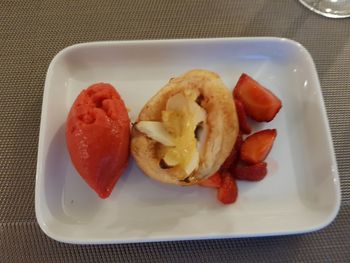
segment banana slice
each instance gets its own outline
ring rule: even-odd
[[[163,124],[164,123],[153,121],[141,121],[136,124],[136,128],[141,132],[145,134],[150,138],[166,146],[175,146],[175,138],[170,134],[168,132],[165,128]]]

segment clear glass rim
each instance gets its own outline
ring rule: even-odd
[[[299,2],[312,11],[320,15],[331,18],[345,18],[350,17],[350,9],[343,12],[339,12],[339,11],[334,9],[324,10],[319,7],[319,3],[324,2],[326,1],[332,3],[328,0],[321,1],[319,0],[315,0],[314,3],[316,4],[312,5],[311,6],[310,1],[304,0],[299,0]],[[337,6],[339,9],[339,4]]]

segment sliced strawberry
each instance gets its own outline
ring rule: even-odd
[[[280,99],[276,96],[269,90],[264,87],[256,81],[246,74],[242,74],[234,90],[234,98],[235,98],[241,101],[243,105],[248,116],[249,116],[255,120],[260,122],[264,121],[268,122],[272,120],[278,112],[282,106]]]
[[[217,172],[211,176],[210,177],[199,182],[199,185],[202,186],[206,187],[219,188],[222,184],[222,180],[221,176],[219,172]]]
[[[233,167],[233,171],[232,172],[235,178],[239,180],[258,181],[262,180],[266,175],[267,173],[267,164],[266,162],[263,162],[252,165],[246,166],[239,166]]]
[[[250,134],[251,132],[251,128],[249,124],[247,119],[247,115],[246,113],[243,105],[242,102],[236,99],[234,99],[236,108],[236,110],[238,118],[240,131],[245,134]]]
[[[266,129],[253,134],[247,137],[243,143],[240,150],[240,159],[248,163],[255,164],[259,163],[265,160],[266,157],[270,151],[273,145],[275,139],[277,135],[276,129]]]
[[[233,164],[237,162],[239,158],[239,154],[241,146],[243,141],[242,135],[243,134],[239,133],[236,140],[235,144],[229,156],[227,157],[225,161],[221,166],[220,171],[223,172],[229,169]]]
[[[222,174],[222,178],[223,180],[222,185],[218,190],[217,196],[218,200],[224,204],[230,204],[235,202],[237,198],[238,194],[238,190],[237,185],[235,180],[231,175],[230,173],[226,172]]]

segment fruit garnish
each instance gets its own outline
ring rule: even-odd
[[[248,122],[247,115],[246,113],[243,105],[242,102],[237,99],[234,99],[237,114],[238,118],[240,131],[241,131],[245,134],[250,134],[251,132],[251,128]]]
[[[137,129],[141,132],[147,134],[150,138],[159,142],[166,146],[175,146],[175,140],[173,136],[168,132],[163,123],[154,121],[142,121],[136,124],[135,124]]]
[[[247,166],[237,166],[233,167],[232,172],[232,173],[236,179],[240,180],[255,181],[259,181],[263,179],[267,174],[267,164],[266,162],[262,162],[260,163],[259,163]]]
[[[264,87],[245,73],[243,73],[240,78],[236,85],[233,93],[235,98],[241,101],[248,116],[257,121],[261,122],[263,121],[268,122],[272,120],[278,112],[282,106],[280,99],[276,96],[269,90]]]
[[[216,172],[216,173],[208,178],[205,179],[199,182],[199,185],[202,186],[207,187],[218,188],[222,185],[222,181],[221,174],[218,172]]]
[[[242,134],[250,134],[252,130],[247,117],[251,117],[253,120],[261,122],[263,121],[268,122],[273,119],[282,107],[281,101],[269,90],[264,87],[246,74],[242,74],[233,92],[233,96],[239,123],[240,131],[237,137],[235,144],[225,162],[221,165],[220,170],[211,177],[200,182],[200,185],[217,188],[221,179],[221,185],[218,189],[218,200],[224,204],[230,204],[235,202],[237,197],[238,191],[237,185],[235,180],[258,181],[262,180],[267,174],[267,163],[263,162],[271,150],[277,134],[276,129],[268,129],[257,132],[249,136],[243,141]]]
[[[168,167],[180,166],[188,176],[197,168],[198,168],[200,156],[200,152],[202,144],[201,141],[205,141],[206,128],[206,111],[195,102],[198,94],[191,90],[186,90],[182,93],[178,93],[170,97],[167,102],[165,110],[161,113],[161,121],[141,121],[136,124],[136,128],[150,138],[162,144],[162,151],[163,153],[162,160]],[[196,138],[196,130],[200,124],[202,131],[198,138]]]
[[[247,137],[243,142],[240,151],[240,159],[248,163],[252,164],[256,164],[261,162],[265,160],[271,149],[273,145],[275,139],[277,135],[276,129],[266,129],[253,134]]]
[[[243,142],[243,138],[241,133],[239,133],[236,140],[235,144],[230,154],[226,159],[224,163],[221,165],[220,170],[222,172],[226,171],[233,165],[238,161],[239,157],[240,149]]]
[[[230,173],[226,172],[225,171],[222,175],[222,184],[219,189],[218,187],[217,197],[220,202],[224,204],[230,204],[235,202],[237,198],[238,194],[238,190],[237,185],[235,180],[231,175]]]

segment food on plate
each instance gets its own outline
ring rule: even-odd
[[[220,202],[224,204],[230,204],[235,202],[237,198],[238,194],[238,188],[235,180],[230,173],[226,172],[225,172],[223,173],[222,174],[222,184],[219,189],[218,187],[217,197]]]
[[[256,164],[245,166],[237,166],[233,167],[233,169],[232,173],[236,179],[242,180],[253,181],[259,181],[263,179],[267,174],[267,163],[265,162],[261,162]]]
[[[267,129],[255,133],[247,137],[243,142],[240,151],[240,159],[248,163],[252,164],[256,164],[264,161],[266,157],[270,151],[273,145],[275,139],[277,135],[277,129]]]
[[[145,174],[161,182],[179,185],[194,185],[217,172],[230,153],[235,142],[239,129],[235,107],[230,92],[216,73],[205,70],[192,70],[179,77],[170,79],[169,83],[147,102],[141,111],[132,129],[131,152],[137,163]]]
[[[236,164],[239,159],[239,155],[241,146],[243,142],[243,139],[242,134],[240,131],[235,142],[234,146],[231,151],[230,155],[226,158],[225,162],[221,165],[220,170],[221,172],[229,170],[230,167]]]
[[[261,122],[263,121],[268,122],[272,120],[282,107],[282,104],[279,98],[248,75],[243,73],[238,81],[234,90],[234,98],[241,101],[248,116],[257,121]]]
[[[215,188],[219,188],[222,184],[222,177],[220,173],[218,172],[217,172],[208,178],[201,180],[199,183],[200,186],[210,187]]]
[[[242,102],[236,99],[234,99],[235,104],[238,118],[239,122],[240,131],[245,134],[250,134],[251,132],[251,128],[249,123],[248,122],[247,114],[246,113],[243,105]]]
[[[82,91],[76,99],[67,117],[66,138],[68,150],[73,164],[80,175],[101,198],[108,198],[127,165],[130,151],[141,170],[150,177],[161,182],[184,186],[197,185],[216,189],[218,200],[224,204],[232,204],[237,200],[238,190],[236,180],[261,181],[267,174],[267,165],[264,161],[271,149],[277,135],[277,129],[267,129],[256,132],[244,139],[243,135],[252,133],[252,127],[248,120],[248,116],[256,121],[272,121],[282,106],[281,101],[271,92],[246,74],[242,74],[234,90],[232,95],[218,75],[211,71],[194,69],[179,77],[173,78],[145,104],[131,130],[127,109],[121,97],[111,84],[97,83]]]
[[[97,194],[102,198],[107,198],[111,193],[113,188],[127,166],[129,153],[130,129],[130,122],[126,107],[121,97],[111,84],[103,83],[97,83],[82,91],[76,99],[68,115],[66,127],[66,140],[69,152],[73,165],[80,175]]]
[[[267,174],[267,163],[263,162],[269,153],[272,147],[277,134],[276,129],[268,129],[257,132],[249,136],[243,141],[243,134],[250,134],[252,129],[247,116],[251,117],[254,121],[271,121],[279,111],[282,106],[281,101],[270,91],[262,86],[246,74],[244,72],[241,76],[233,91],[233,98],[235,105],[239,122],[239,126],[240,130],[235,143],[229,155],[216,174],[203,181],[198,185],[204,186],[218,188],[217,197],[220,202],[224,204],[230,204],[236,201],[238,193],[238,189],[235,180],[256,181],[262,180]]]

